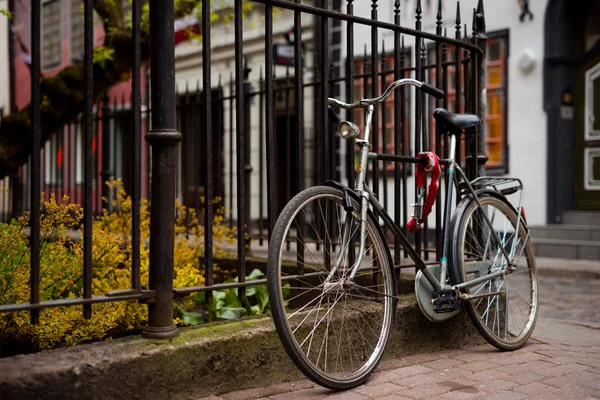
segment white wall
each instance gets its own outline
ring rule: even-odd
[[[530,2],[530,8],[535,17],[533,21],[519,22],[520,10],[516,1],[483,0],[488,32],[509,29],[508,86],[508,121],[507,134],[509,149],[509,175],[521,178],[525,186],[525,206],[529,223],[533,225],[545,224],[546,212],[546,133],[546,116],[543,110],[543,65],[544,17],[547,0]],[[363,56],[365,45],[369,54],[371,47],[371,28],[355,25],[354,53],[358,56]],[[437,0],[432,0],[430,6],[423,0],[422,29],[433,34],[436,26]],[[456,11],[456,1],[443,1],[443,21],[448,30],[448,36],[454,37],[454,30]],[[414,29],[416,0],[401,1],[401,25]],[[472,9],[477,6],[477,0],[462,0],[460,4],[462,26],[466,23],[471,34]],[[378,9],[379,19],[392,23],[394,18],[394,0],[380,0]],[[519,67],[519,61],[525,51],[532,51],[535,56],[535,66],[531,72],[525,73]],[[371,18],[371,1],[355,1],[354,6],[354,14],[366,18]],[[387,52],[393,48],[394,38],[392,33],[379,30],[380,51],[384,40]],[[405,45],[414,48],[414,42],[410,36],[405,35]],[[411,105],[413,114],[415,105]],[[414,186],[411,180],[409,187]]]
[[[4,108],[4,115],[8,114],[10,106],[9,79],[9,64],[8,41],[9,36],[8,33],[8,21],[7,17],[0,15],[0,108]],[[4,5],[0,5],[0,7],[4,7]]]

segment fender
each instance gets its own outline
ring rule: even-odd
[[[323,185],[334,188],[346,193],[360,205],[361,203],[361,198],[356,193],[356,192],[343,183],[331,180],[327,180]],[[379,223],[379,219],[373,213],[371,209],[368,209],[368,217],[371,218],[375,221],[375,225],[379,235],[383,242],[387,244],[387,240],[384,235],[381,227]],[[389,263],[392,267],[392,275],[395,282],[396,276],[393,260],[389,248],[386,244],[385,248],[385,252]],[[396,287],[394,290],[394,294],[396,294]]]

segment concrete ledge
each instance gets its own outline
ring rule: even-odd
[[[27,355],[0,359],[0,399],[129,399],[136,398],[171,399],[190,399],[237,390],[297,380],[303,377],[288,358],[280,342],[270,318],[263,317],[224,323],[215,323],[194,328],[181,329],[178,338],[162,341],[145,340],[138,336]],[[385,353],[387,359],[428,352],[475,345],[485,343],[472,326],[465,313],[443,324],[433,324],[422,315],[414,297],[408,297],[399,303],[394,330]]]
[[[536,257],[536,263],[538,270],[538,274],[541,276],[546,276],[563,278],[582,279],[600,279],[600,261],[582,260],[538,257]]]

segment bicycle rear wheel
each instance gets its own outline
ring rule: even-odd
[[[452,229],[455,239],[453,246],[453,266],[450,270],[453,283],[462,283],[498,271],[507,271],[506,275],[486,280],[464,291],[472,295],[499,293],[494,295],[465,301],[465,307],[473,323],[481,335],[491,344],[501,350],[514,350],[523,346],[530,336],[535,326],[538,308],[538,286],[537,271],[530,237],[522,219],[517,230],[518,215],[514,209],[505,199],[485,195],[479,197],[481,208],[474,199],[464,207],[462,214],[456,220]],[[492,237],[496,233],[515,267],[511,270],[507,270],[508,264]],[[493,231],[485,221],[484,214],[492,221]]]
[[[350,389],[364,382],[380,361],[391,330],[396,303],[396,289],[393,266],[378,225],[370,213],[366,227],[366,242],[363,260],[352,284],[346,281],[358,257],[360,232],[360,206],[353,198],[348,213],[344,207],[343,191],[329,187],[314,187],[301,192],[291,200],[282,212],[274,228],[269,248],[268,285],[272,314],[280,339],[293,362],[308,378],[325,387],[336,390]],[[344,225],[353,240],[351,244],[342,248]],[[341,255],[341,262],[335,273],[330,272]]]

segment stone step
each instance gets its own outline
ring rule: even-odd
[[[556,258],[571,259],[594,260],[600,260],[600,241],[571,240],[559,239],[549,239],[537,238],[533,237],[532,241],[534,248],[534,253],[537,257]]]
[[[563,213],[563,224],[570,225],[579,225],[596,226],[600,226],[600,211],[567,211]]]
[[[556,239],[573,240],[596,241],[600,241],[600,226],[582,225],[548,225],[544,226],[530,226],[531,236],[534,239]]]

